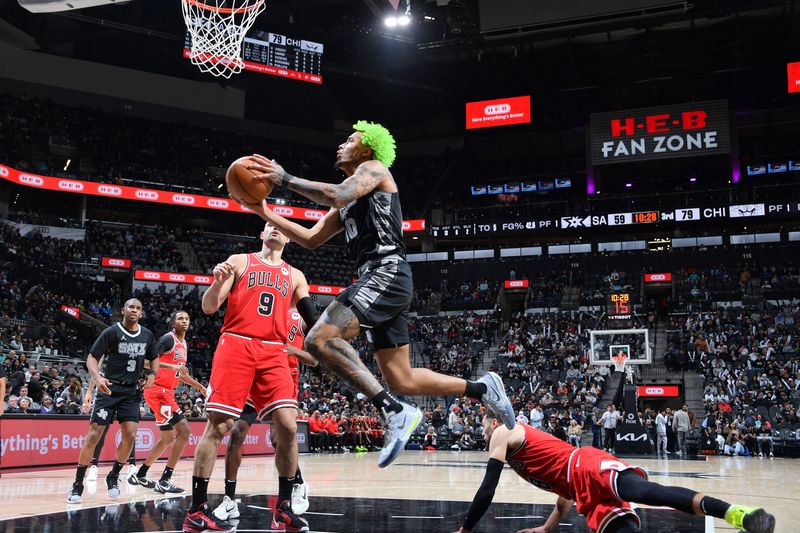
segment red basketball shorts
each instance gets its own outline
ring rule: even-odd
[[[144,390],[143,395],[146,402],[154,414],[157,426],[169,426],[173,420],[174,415],[179,415],[181,419],[183,418],[181,411],[175,399],[174,391],[163,387],[154,386]]]
[[[632,515],[638,523],[638,517],[629,504],[618,497],[617,478],[619,472],[631,469],[646,479],[648,474],[640,468],[632,466],[601,450],[591,447],[583,447],[575,451],[570,461],[569,479],[570,487],[575,497],[577,511],[586,517],[588,526],[597,533],[602,533],[611,521],[619,516]]]
[[[297,397],[294,393],[295,387],[288,364],[287,350],[284,344],[263,341],[225,332],[220,338],[213,360],[209,391],[206,404],[206,410],[229,415],[234,418],[238,418],[249,396],[260,418],[267,416],[274,410],[282,408],[297,408]]]

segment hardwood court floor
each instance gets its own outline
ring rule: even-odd
[[[307,516],[312,530],[332,532],[450,532],[457,529],[484,474],[486,452],[407,452],[387,469],[376,468],[377,454],[322,454],[301,456],[303,474],[311,488],[311,507]],[[147,489],[121,484],[122,496],[115,501],[106,496],[104,477],[109,467],[103,466],[97,484],[87,484],[83,505],[66,505],[66,497],[74,475],[74,469],[3,473],[0,483],[0,532],[39,531],[80,533],[85,532],[179,531],[189,497],[167,499]],[[694,460],[626,458],[630,462],[646,468],[654,482],[688,487],[733,502],[764,507],[777,516],[777,532],[800,532],[800,459],[716,458]],[[512,532],[542,524],[557,497],[533,487],[507,469],[502,476],[492,507],[475,531]],[[244,458],[239,476],[238,493],[242,495],[240,531],[270,531],[269,495],[276,493],[277,479],[272,457]],[[664,509],[639,509],[645,532],[734,531],[721,520],[707,520]],[[223,462],[218,460],[210,487],[212,506],[217,504],[223,491]],[[180,486],[190,487],[191,461],[185,460],[179,464],[173,480]],[[587,531],[584,519],[573,512],[564,520],[562,531]],[[164,463],[157,463],[151,470],[153,478],[160,475]]]

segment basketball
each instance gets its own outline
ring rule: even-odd
[[[227,188],[231,197],[235,198],[247,203],[256,203],[268,197],[272,190],[272,184],[265,181],[258,181],[253,179],[254,173],[247,168],[251,158],[245,156],[234,161],[229,167],[226,173],[225,179]]]

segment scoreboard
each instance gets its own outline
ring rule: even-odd
[[[607,315],[609,320],[627,320],[631,318],[633,314],[633,297],[631,293],[627,291],[618,291],[609,293],[607,300],[607,307],[606,305]]]
[[[242,56],[245,70],[317,84],[322,84],[321,63],[324,47],[321,43],[288,37],[280,34],[258,31],[251,37],[245,37],[242,46]],[[183,56],[188,58],[192,48],[191,35],[187,32],[184,45]]]

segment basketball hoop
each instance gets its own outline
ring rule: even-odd
[[[611,360],[614,365],[616,371],[621,372],[625,372],[626,366],[629,359],[629,356],[623,354],[611,356]]]
[[[246,32],[250,29],[258,15],[265,10],[265,0],[181,0],[183,16],[192,41],[189,59],[203,71],[219,77],[229,78],[243,69],[244,65],[241,55],[242,45]]]

